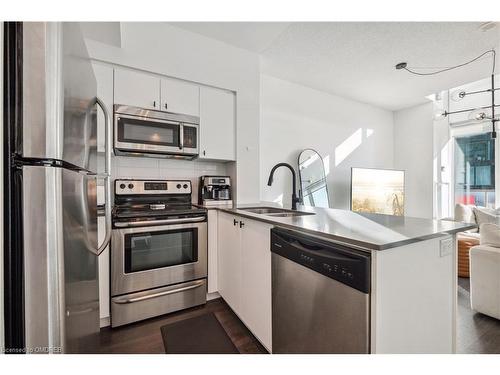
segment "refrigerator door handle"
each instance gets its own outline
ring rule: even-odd
[[[112,209],[111,204],[111,161],[112,133],[110,114],[104,102],[100,98],[96,97],[96,104],[100,107],[103,112],[105,121],[105,170],[104,174],[105,192],[105,202],[104,206],[105,214],[105,237],[102,243],[97,250],[97,255],[101,254],[109,244],[111,237],[111,213]]]

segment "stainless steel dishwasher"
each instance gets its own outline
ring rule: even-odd
[[[272,343],[273,353],[370,353],[370,271],[371,261],[370,254],[292,231],[274,227],[271,231],[272,270]]]

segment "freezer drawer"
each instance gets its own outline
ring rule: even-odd
[[[111,303],[111,323],[112,327],[116,327],[137,321],[199,305],[206,303],[206,296],[207,290],[206,279],[201,279],[184,283],[172,285],[167,287],[157,288],[135,293],[133,293],[112,298]]]

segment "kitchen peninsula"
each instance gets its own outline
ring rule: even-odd
[[[275,342],[272,312],[272,303],[270,234],[271,228],[282,228],[322,241],[326,241],[369,254],[371,259],[369,299],[369,353],[454,353],[456,343],[456,233],[473,228],[472,224],[397,216],[358,213],[344,210],[299,206],[297,211],[277,209],[268,205],[239,205],[235,208],[222,207],[209,211],[209,233],[217,233],[217,241],[209,241],[209,259],[218,259],[217,269],[209,262],[209,290],[215,274],[219,293],[269,351],[273,351],[272,347]],[[213,229],[216,217],[217,229]]]

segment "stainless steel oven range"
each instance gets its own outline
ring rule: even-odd
[[[111,325],[114,327],[206,303],[207,254],[207,210],[191,204],[191,182],[171,180],[115,180],[115,206],[113,212],[113,225],[111,245]]]

